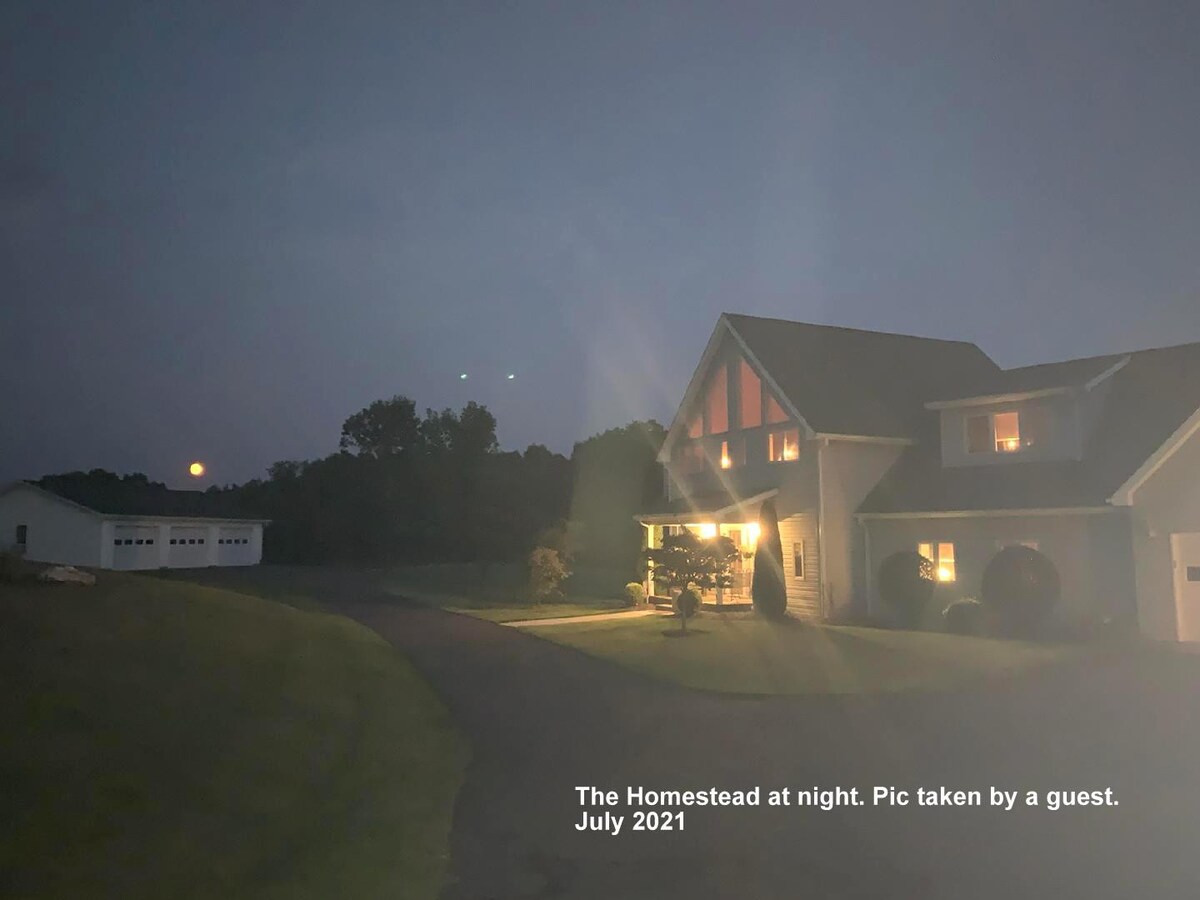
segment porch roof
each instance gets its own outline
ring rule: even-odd
[[[634,517],[644,524],[684,524],[695,522],[700,518],[711,521],[738,521],[757,520],[759,504],[778,493],[777,487],[755,492],[743,497],[726,490],[678,498],[638,514]]]

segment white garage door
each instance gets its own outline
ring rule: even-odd
[[[222,527],[219,532],[217,553],[218,565],[226,566],[247,565],[253,564],[251,549],[252,529],[247,527]]]
[[[1200,641],[1200,533],[1176,533],[1171,536],[1172,555],[1178,630],[1178,636],[1181,641]]]
[[[121,570],[136,570],[159,568],[159,548],[157,544],[157,527],[153,526],[119,525],[114,527],[113,568]]]
[[[168,551],[169,566],[173,568],[191,568],[208,566],[208,550],[207,543],[208,531],[207,527],[171,526]]]

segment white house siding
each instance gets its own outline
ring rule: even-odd
[[[822,615],[819,541],[816,511],[814,511],[794,515],[780,519],[779,525],[783,556],[783,565],[789,610],[797,615],[818,618]],[[797,576],[794,558],[794,548],[799,541],[804,543],[804,569],[802,578]]]
[[[1133,539],[1137,588],[1139,622],[1144,633],[1153,638],[1167,640],[1178,640],[1170,535],[1174,533],[1200,533],[1200,432],[1196,432],[1136,491],[1133,498]]]
[[[952,542],[955,546],[956,581],[937,585],[935,613],[957,597],[979,597],[983,570],[998,550],[1008,544],[1036,540],[1038,550],[1054,562],[1062,583],[1062,612],[1071,619],[1127,614],[1132,610],[1133,583],[1128,518],[1120,509],[1090,514],[1010,516],[935,517],[918,519],[868,519],[872,581],[872,608],[879,608],[877,574],[880,563],[894,552],[916,550],[920,542]]]
[[[26,525],[27,539],[24,554],[28,560],[94,567],[101,565],[101,521],[97,516],[87,511],[47,496],[37,489],[17,486],[0,496],[0,549],[9,549],[15,544],[17,525]]]
[[[828,614],[832,616],[867,611],[867,581],[862,530],[854,515],[865,498],[897,460],[903,450],[903,446],[840,440],[834,439],[821,448],[821,508],[824,516],[821,536],[824,547],[823,581]]]

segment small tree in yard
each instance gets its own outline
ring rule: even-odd
[[[689,588],[684,588],[676,599],[675,605],[681,624],[682,633],[686,634],[686,627],[688,619],[695,615],[700,605],[700,598],[696,590]]]
[[[768,499],[761,507],[759,521],[760,531],[755,550],[754,564],[751,589],[753,606],[758,613],[769,619],[782,619],[786,615],[787,605],[786,587],[783,572],[783,554],[777,514],[773,500]]]
[[[557,551],[547,547],[537,547],[531,553],[529,559],[531,591],[536,603],[562,596],[561,585],[570,573]]]
[[[647,550],[648,559],[653,566],[653,580],[668,590],[679,588],[681,600],[693,588],[700,590],[729,587],[732,583],[731,569],[738,553],[736,545],[728,537],[701,538],[687,529],[679,534],[665,536],[662,548]],[[686,618],[677,599],[676,607],[686,632]]]
[[[902,551],[892,554],[883,561],[879,570],[878,586],[881,600],[900,627],[915,628],[920,624],[924,611],[932,599],[935,586],[934,575],[934,566],[931,560],[914,551]]]
[[[1004,547],[995,555],[984,570],[981,586],[982,600],[1002,634],[1007,637],[1034,638],[1058,601],[1060,592],[1060,580],[1056,567],[1047,557],[1037,551],[1022,545]]]

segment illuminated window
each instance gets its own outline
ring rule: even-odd
[[[728,410],[728,385],[727,366],[721,365],[714,372],[710,381],[706,400],[707,430],[709,434],[718,434],[725,433],[729,429]]]
[[[766,419],[768,424],[778,424],[787,421],[788,415],[774,396],[768,393],[766,404]]]
[[[699,534],[702,539],[711,539],[716,537],[718,532],[717,524],[712,523],[704,523],[699,526]]]
[[[725,469],[737,468],[745,463],[745,449],[744,441],[739,438],[728,440],[722,441],[719,462],[720,468]]]
[[[1022,446],[1019,411],[1012,411],[988,415],[974,415],[966,418],[966,438],[967,452],[972,454],[992,452],[1007,453],[1021,450]]]
[[[802,580],[806,577],[805,554],[805,546],[804,541],[800,541],[793,544],[793,558],[794,574],[795,578]]]
[[[797,428],[769,432],[768,440],[768,456],[770,461],[776,462],[797,460],[799,453],[799,432]]]
[[[739,415],[740,424],[742,428],[756,427],[762,424],[762,396],[761,381],[757,375],[751,368],[745,359],[741,359],[739,367],[739,400],[740,404]]]
[[[1015,452],[1021,448],[1019,422],[1019,413],[1015,411],[996,414],[993,418],[993,423],[995,438],[995,448],[997,452]]]
[[[956,582],[955,551],[954,544],[950,542],[941,542],[939,543],[918,543],[917,553],[933,562],[935,577],[939,582]]]

